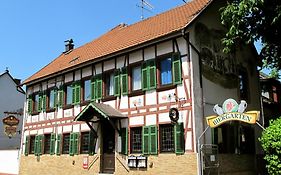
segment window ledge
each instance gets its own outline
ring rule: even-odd
[[[71,105],[66,105],[62,108],[65,110],[65,109],[69,109],[74,107],[74,105],[70,104]]]
[[[172,89],[176,88],[176,85],[172,84],[168,84],[170,85],[164,85],[157,87],[156,91],[158,92]]]
[[[144,95],[144,90],[143,92],[140,88],[140,90],[136,90],[129,93],[128,96],[129,97],[141,95]]]
[[[107,101],[114,100],[118,97],[115,96],[108,96],[104,97],[101,101],[103,102]]]

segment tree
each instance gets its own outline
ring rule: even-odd
[[[261,51],[260,56],[263,62],[263,65],[267,68],[273,69],[275,73],[281,69],[281,0],[229,0],[232,2],[228,2],[226,6],[221,9],[221,17],[222,23],[227,27],[227,32],[225,37],[222,42],[224,46],[224,52],[228,53],[233,51],[241,45],[246,44],[253,43],[254,41],[261,40],[263,47]]]
[[[262,147],[265,152],[265,156],[264,159],[266,160],[267,164],[266,166],[269,174],[273,175],[277,175],[281,174],[281,117],[278,118],[278,119],[271,121],[269,127],[264,131],[263,132],[261,137],[259,140],[261,141]]]

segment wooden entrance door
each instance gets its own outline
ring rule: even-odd
[[[114,129],[108,121],[104,121],[102,127],[102,142],[103,140],[102,152],[101,159],[102,157],[101,164],[102,173],[114,173],[115,169],[115,131]]]

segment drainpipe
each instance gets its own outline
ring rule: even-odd
[[[185,27],[182,31],[182,35],[183,37],[186,41],[188,49],[188,55],[191,62],[191,52],[190,47],[195,51],[198,56],[199,62],[199,80],[201,91],[201,101],[202,115],[204,118],[204,101],[203,96],[204,98],[203,91],[202,73],[202,64],[200,51],[190,42],[189,38],[189,32],[186,32],[187,29]],[[202,134],[196,139],[197,143],[196,142],[197,147],[197,151],[198,169],[198,174],[201,175],[203,174],[203,171],[201,163],[200,143],[201,136],[202,137],[205,133],[208,129],[207,127],[204,131],[202,130]],[[204,121],[202,117],[202,129],[204,128]]]

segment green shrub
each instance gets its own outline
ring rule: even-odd
[[[266,166],[269,174],[272,175],[280,175],[281,173],[281,117],[275,120],[271,121],[270,120],[270,124],[268,128],[266,128],[265,132],[264,130],[260,139],[262,147],[265,153],[265,155],[264,159],[266,160],[267,164]]]

